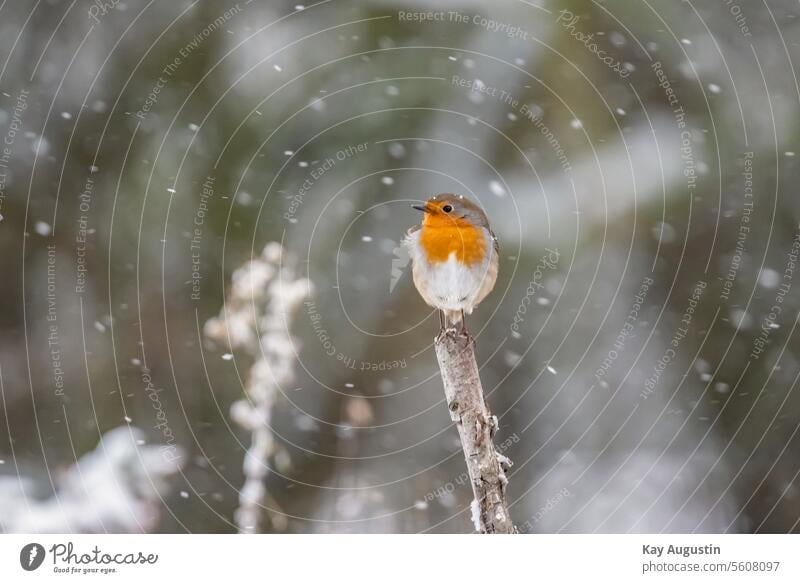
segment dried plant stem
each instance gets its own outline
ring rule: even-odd
[[[435,342],[435,349],[441,372],[447,402],[452,420],[456,423],[465,457],[474,495],[472,506],[472,518],[476,532],[492,534],[508,534],[516,532],[510,517],[505,497],[506,478],[505,470],[511,463],[496,451],[492,439],[497,426],[496,417],[492,416],[485,402],[474,351],[472,337],[450,329],[438,336]]]
[[[250,261],[234,272],[229,298],[218,317],[210,319],[205,326],[206,336],[224,344],[231,350],[242,349],[255,359],[247,379],[245,398],[237,401],[231,406],[231,418],[251,434],[251,443],[243,462],[244,483],[239,494],[239,507],[235,510],[234,518],[241,534],[261,532],[261,516],[265,510],[274,530],[284,530],[287,525],[286,517],[281,513],[266,487],[266,481],[276,448],[272,432],[272,412],[275,399],[281,387],[294,381],[294,366],[299,344],[290,331],[293,315],[311,290],[311,282],[298,276],[284,260],[282,247],[277,243],[269,243],[264,249],[261,256]]]

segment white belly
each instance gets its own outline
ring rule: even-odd
[[[413,280],[420,294],[428,305],[445,311],[456,312],[463,310],[467,313],[471,313],[474,307],[491,291],[497,276],[497,265],[498,261],[491,239],[487,236],[487,248],[490,250],[485,261],[467,267],[457,261],[454,252],[445,262],[429,262],[419,244],[419,231],[411,234],[407,242],[413,262]]]

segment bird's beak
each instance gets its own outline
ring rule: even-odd
[[[422,212],[426,213],[430,212],[426,205],[412,205],[412,209],[413,208]]]

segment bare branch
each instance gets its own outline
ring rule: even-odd
[[[516,532],[509,514],[505,497],[506,478],[505,470],[510,464],[509,460],[496,452],[492,439],[497,427],[496,417],[492,416],[485,402],[474,352],[472,337],[448,330],[438,336],[435,343],[435,349],[442,376],[446,398],[452,420],[456,423],[465,457],[473,491],[472,518],[476,532],[492,534],[508,534]]]

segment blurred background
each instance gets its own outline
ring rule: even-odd
[[[469,532],[471,491],[458,438],[447,411],[432,345],[439,321],[416,294],[400,240],[420,218],[410,205],[441,191],[463,193],[484,207],[501,242],[500,275],[496,289],[470,318],[488,402],[501,423],[494,443],[512,462],[507,496],[520,532],[800,532],[800,407],[798,350],[798,140],[800,8],[796,2],[548,1],[324,1],[304,5],[281,1],[7,0],[0,4],[0,325],[0,525],[4,532],[237,532],[243,520],[242,504],[256,510],[256,530],[267,532]]]

